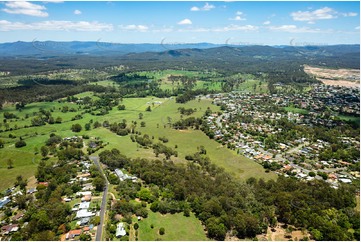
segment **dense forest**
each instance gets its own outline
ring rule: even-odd
[[[190,211],[194,212],[206,227],[209,238],[224,240],[227,234],[241,238],[252,238],[266,230],[268,226],[274,227],[278,222],[309,230],[314,240],[359,240],[360,236],[359,231],[359,213],[355,212],[356,200],[354,195],[357,188],[351,185],[344,185],[337,190],[332,188],[322,181],[300,182],[290,178],[280,177],[275,181],[271,180],[267,182],[262,179],[258,180],[251,178],[244,183],[236,180],[221,168],[214,165],[206,155],[202,152],[187,156],[188,162],[183,164],[176,164],[169,160],[130,159],[121,154],[118,149],[102,151],[99,159],[111,169],[123,168],[145,181],[151,192],[145,201],[151,203],[150,210],[165,213],[183,212],[186,216]],[[134,198],[136,191],[130,192],[123,186],[119,188],[126,200]]]
[[[46,71],[68,68],[101,68],[114,65],[122,65],[127,66],[129,71],[146,70],[179,69],[197,70],[214,69],[222,73],[234,73],[239,72],[255,74],[262,72],[269,73],[274,71],[279,72],[283,72],[289,70],[295,71],[300,69],[300,66],[305,64],[331,67],[336,68],[359,68],[360,56],[359,57],[360,50],[359,45],[346,45],[344,46],[338,46],[296,47],[290,46],[281,48],[266,46],[255,46],[233,47],[227,46],[205,49],[184,49],[155,52],[131,53],[123,55],[106,55],[102,56],[92,55],[56,55],[56,53],[36,59],[25,56],[21,58],[9,57],[5,56],[0,58],[0,71],[10,72],[15,75],[38,73]]]

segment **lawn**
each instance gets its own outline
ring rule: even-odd
[[[302,109],[293,107],[289,106],[291,107],[285,107],[284,110],[286,110],[286,111],[294,113],[307,114],[309,113],[309,111],[305,109]]]
[[[192,213],[190,217],[186,217],[181,213],[173,214],[169,214],[163,215],[159,213],[154,213],[150,211],[147,218],[142,220],[138,222],[139,226],[139,232],[138,236],[140,241],[154,241],[158,239],[170,241],[200,241],[209,240],[206,236],[200,221]],[[162,226],[165,230],[165,235],[159,235],[158,231]],[[151,225],[155,226],[152,230]]]
[[[351,122],[356,123],[358,123],[359,125],[360,121],[360,117],[351,116],[343,115],[338,115],[337,117],[342,120]]]

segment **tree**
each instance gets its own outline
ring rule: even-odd
[[[26,146],[26,142],[24,140],[20,140],[16,142],[15,145],[16,148],[20,148]]]
[[[82,233],[79,238],[80,241],[91,241],[91,238],[90,234],[88,234]]]
[[[137,230],[139,227],[138,223],[135,223],[134,225],[134,229]]]
[[[146,125],[147,124],[143,121],[140,123],[141,127],[145,127]]]
[[[55,119],[55,123],[61,123],[62,122],[62,118],[61,117],[58,117]]]
[[[87,131],[91,129],[91,124],[90,123],[86,123],[85,126],[85,130],[87,130]]]
[[[118,108],[118,110],[125,110],[125,105],[119,105]]]
[[[49,148],[46,146],[42,146],[41,149],[41,154],[44,158],[48,155],[49,151]]]
[[[0,148],[4,148],[5,142],[3,139],[0,139]]]
[[[149,105],[146,109],[147,112],[151,112],[151,107]]]
[[[166,234],[165,233],[165,231],[164,227],[161,227],[159,230],[159,234],[162,235]]]
[[[103,191],[105,187],[105,181],[102,177],[98,176],[95,179],[94,177],[93,184],[94,185],[96,190],[99,191]]]
[[[139,115],[139,119],[143,119],[143,114],[141,113],[139,113],[138,117]]]
[[[95,226],[100,224],[100,216],[94,216],[90,221],[91,224],[95,225]]]
[[[72,131],[75,132],[80,132],[82,130],[82,126],[81,125],[77,123],[78,124],[73,124],[71,128]]]
[[[10,158],[8,159],[7,160],[8,169],[12,169],[13,167],[14,161]]]

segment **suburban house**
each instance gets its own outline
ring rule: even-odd
[[[117,226],[116,233],[116,237],[118,238],[126,235],[126,232],[124,226],[123,228],[123,223],[118,223]]]
[[[79,229],[77,230],[73,230],[69,231],[66,235],[66,240],[73,239],[77,236],[80,236],[82,232],[83,231]]]

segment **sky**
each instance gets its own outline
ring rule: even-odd
[[[210,43],[240,45],[317,45],[360,44],[360,1],[349,2],[343,1],[323,1],[319,2],[309,1],[284,1],[278,2],[268,1],[264,2],[256,1],[199,1],[150,1],[144,2],[112,1],[64,1],[50,0],[46,1],[0,1],[0,42],[29,41],[97,41],[115,43],[151,43],[174,44],[206,42]]]

